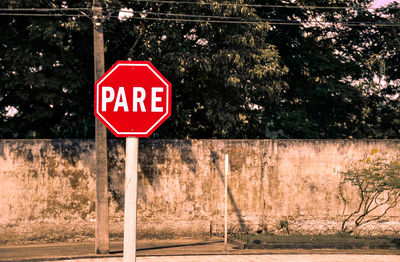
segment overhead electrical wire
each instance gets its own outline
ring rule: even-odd
[[[185,17],[196,18],[200,18],[219,19],[226,19],[239,20],[243,20],[246,18],[242,17],[234,17],[220,16],[200,15],[183,14],[177,13],[165,13],[159,12],[143,11],[139,11],[127,10],[122,12],[127,13],[129,13],[143,15],[153,15],[172,16]],[[256,22],[258,21],[253,21]]]
[[[271,19],[249,20],[245,18],[235,17],[201,16],[183,14],[163,13],[157,13],[153,12],[153,14],[168,16],[179,16],[184,17],[186,16],[190,18],[176,18],[154,17],[136,17],[138,16],[127,17],[130,19],[155,21],[178,22],[212,23],[239,24],[258,24],[261,22],[265,22],[271,25],[285,25],[300,26],[311,23],[329,25],[340,25],[352,27],[363,27],[367,26],[388,27],[400,27],[400,23],[367,22],[359,21],[355,22],[341,21],[328,21],[306,20],[293,20],[275,19]],[[80,14],[49,14],[27,13],[1,13],[0,11],[0,16],[32,16],[55,17],[83,17],[86,15]],[[146,14],[146,12],[135,11],[135,13]],[[111,15],[108,17],[120,17],[117,15]],[[226,20],[215,20],[217,19],[228,19]],[[212,19],[203,19],[205,18],[214,18]],[[148,11],[147,14],[151,14]]]
[[[40,16],[45,17],[71,17],[82,16],[86,16],[88,15],[83,12],[87,12],[93,9],[89,8],[0,8],[0,16],[29,16],[36,17]]]
[[[160,22],[164,21],[175,22],[188,22],[207,23],[211,23],[234,24],[258,24],[261,22],[265,22],[271,25],[284,25],[301,26],[310,23],[329,25],[340,25],[352,27],[364,27],[368,26],[387,27],[400,27],[400,23],[389,23],[367,22],[348,22],[340,21],[342,22],[324,21],[317,21],[313,20],[309,21],[285,20],[278,20],[280,19],[272,20],[250,21],[240,21],[218,20],[195,19],[175,18],[170,18],[148,17],[131,17],[131,19],[140,20],[160,21]]]
[[[187,1],[163,0],[135,0],[135,2],[149,3],[160,4],[173,4],[177,5],[181,4],[188,5],[210,5],[229,6],[244,7],[261,8],[284,9],[308,9],[331,10],[370,10],[387,9],[400,10],[400,6],[373,7],[351,6],[328,6],[306,5],[281,5],[261,4],[257,4],[223,3],[209,2]],[[92,7],[72,8],[66,7],[64,8],[0,8],[0,11],[12,11],[10,10],[19,11],[36,11],[40,12],[47,11],[85,11],[92,10]]]
[[[191,19],[169,18],[145,17],[131,17],[131,19],[140,20],[162,21],[179,22],[187,22],[208,23],[212,23],[235,24],[258,24],[261,22],[266,22],[272,25],[284,25],[301,26],[307,23],[312,23],[330,25],[340,25],[352,27],[363,27],[367,26],[388,27],[400,27],[400,23],[378,23],[370,22],[372,23],[366,22],[339,22],[317,21],[297,21],[293,20],[271,21],[257,21],[259,22],[253,21],[233,21],[207,20]]]
[[[234,24],[258,24],[261,22],[251,21],[234,21],[225,20],[227,21],[219,20],[215,20],[195,19],[175,18],[166,18],[148,17],[131,17],[132,19],[139,20],[161,21],[178,22],[188,22],[207,23],[215,23]]]
[[[165,21],[186,22],[199,22],[203,23],[207,22],[212,23],[252,24],[257,24],[261,22],[266,22],[272,25],[294,25],[299,26],[308,23],[331,24],[339,24],[347,26],[369,26],[373,25],[378,26],[391,26],[393,27],[400,26],[400,23],[367,22],[357,21],[358,22],[344,21],[334,21],[300,20],[274,19],[261,19],[263,18],[249,20],[249,18],[239,17],[229,17],[219,16],[199,15],[183,14],[175,13],[164,13],[158,12],[144,11],[124,10],[124,13],[140,14],[140,17],[133,16],[128,18],[139,20]],[[163,17],[148,17],[148,15],[165,16]],[[185,18],[176,18],[176,17],[187,17]],[[170,18],[171,16],[174,17],[175,16],[175,18]],[[221,20],[214,20],[219,19]]]
[[[272,25],[290,25],[299,26],[312,23],[330,25],[359,26],[399,27],[400,23],[376,22],[368,22],[358,21],[354,22],[348,21],[328,21],[306,20],[271,19],[251,19],[243,17],[233,17],[204,15],[198,15],[174,13],[166,13],[147,11],[124,10],[123,13],[130,13],[133,15],[126,18],[130,19],[156,21],[179,22],[215,23],[238,24],[258,24],[261,22],[266,22]],[[90,8],[35,8],[28,8],[8,9],[0,8],[0,16],[12,16],[53,17],[91,17],[83,11],[93,10]],[[161,1],[147,0],[135,0],[139,2],[164,3],[181,3],[204,4],[212,4],[210,3],[205,3],[186,1],[176,2],[178,1],[169,1],[165,0]],[[105,17],[119,17],[119,15],[113,15],[122,10],[105,10],[109,12]],[[73,14],[68,12],[54,13],[52,11],[75,11],[80,13]],[[264,8],[266,6],[271,7],[271,5],[263,5]],[[134,16],[134,14],[140,15],[140,17]],[[158,17],[149,17],[149,15],[156,16]],[[227,5],[232,5],[234,4],[224,3]],[[250,5],[242,4],[244,6],[248,6]]]
[[[136,0],[136,2],[154,3],[165,4],[182,4],[189,5],[187,4],[198,5],[208,5],[231,6],[245,7],[264,8],[273,8],[296,9],[328,9],[335,10],[346,9],[363,10],[367,10],[382,9],[382,7],[368,7],[346,6],[322,6],[300,5],[292,5],[294,6],[286,5],[281,5],[259,4],[251,4],[229,3],[222,3],[186,1],[162,0]],[[400,6],[390,6],[384,8],[388,9],[400,9]]]
[[[0,8],[0,11],[31,11],[42,12],[61,11],[85,11],[92,10],[92,8]]]
[[[146,15],[146,16],[136,17],[131,17],[131,18],[139,20],[173,21],[194,22],[200,22],[222,23],[226,22],[238,24],[243,23],[247,23],[256,24],[262,22],[267,22],[272,25],[300,25],[306,23],[335,24],[340,24],[350,26],[366,26],[370,25],[383,26],[400,26],[400,23],[393,23],[371,22],[361,22],[339,21],[326,21],[308,20],[302,21],[298,20],[276,19],[258,19],[250,20],[245,18],[239,17],[228,17],[216,16],[196,15],[182,14],[170,13],[148,12],[144,12],[129,10],[131,11],[123,11],[129,13],[142,15]],[[192,19],[170,18],[154,17],[147,17],[148,15],[153,15],[169,17],[171,16],[184,17],[188,17]],[[208,20],[209,19],[224,19],[222,20]],[[199,19],[193,19],[194,18],[201,18]],[[206,20],[203,18],[208,18]]]
[[[90,12],[94,9],[90,8],[0,8],[0,16],[8,16],[41,17],[86,17],[91,19]]]
[[[0,13],[0,16],[24,16],[41,17],[76,17],[85,16],[82,14],[48,14],[42,13],[44,14],[36,13]]]

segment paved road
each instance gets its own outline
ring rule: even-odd
[[[264,261],[273,262],[400,262],[400,255],[362,255],[340,254],[302,254],[298,255],[276,254],[274,255],[219,255],[185,256],[147,257],[138,257],[136,262],[214,262],[212,261],[221,262],[266,262]],[[66,260],[69,262],[122,262],[123,258],[104,258],[102,259],[93,259],[71,260]]]
[[[154,262],[158,261],[163,262],[193,262],[214,261],[218,262],[257,261],[266,261],[270,262],[281,261],[294,262],[298,261],[313,262],[323,262],[327,261],[338,262],[400,262],[400,250],[344,250],[312,249],[314,250],[301,249],[243,250],[237,249],[235,245],[229,245],[227,251],[224,251],[224,245],[223,240],[217,239],[210,239],[208,240],[142,240],[138,241],[137,262]],[[94,243],[66,243],[44,244],[13,246],[0,246],[0,262],[21,261],[27,262],[38,261],[47,261],[92,262],[123,262],[122,255],[123,243],[120,241],[110,243],[110,255],[94,255]]]

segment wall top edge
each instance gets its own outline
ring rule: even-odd
[[[160,141],[169,142],[181,142],[200,141],[198,142],[205,141],[212,141],[235,142],[262,142],[266,141],[267,142],[271,141],[282,142],[316,142],[314,141],[323,142],[374,142],[386,141],[395,142],[400,142],[400,139],[156,139],[140,138],[140,141],[149,142],[162,142]],[[0,142],[25,142],[29,141],[36,142],[58,142],[73,141],[77,142],[80,141],[84,142],[87,141],[91,142],[96,140],[94,139],[0,139]],[[111,141],[115,140],[116,141],[120,141],[118,140],[124,141],[124,138],[108,138],[107,140]]]

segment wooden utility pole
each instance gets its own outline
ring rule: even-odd
[[[8,9],[13,9],[16,3],[16,1],[14,0],[9,0]]]
[[[95,139],[96,161],[96,218],[95,241],[95,250],[96,254],[109,254],[109,221],[108,198],[108,187],[107,164],[107,142],[106,127],[95,117]],[[94,48],[94,76],[96,82],[104,73],[104,51],[103,20],[101,0],[93,0],[92,16],[93,24]]]

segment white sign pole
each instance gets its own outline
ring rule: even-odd
[[[225,216],[224,235],[224,250],[227,251],[227,238],[228,240],[227,233],[228,215],[227,208],[228,210],[228,169],[229,167],[228,162],[229,164],[228,154],[225,154],[225,193],[225,206],[224,204],[225,212]]]
[[[138,145],[139,139],[135,137],[126,137],[126,147],[125,170],[125,194],[124,217],[124,236],[123,259],[124,262],[136,262],[136,235],[137,213],[137,186],[138,174],[137,175],[138,168]]]

